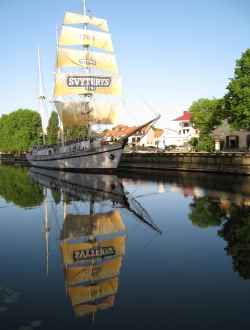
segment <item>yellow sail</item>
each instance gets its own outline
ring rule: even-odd
[[[105,310],[113,307],[114,305],[115,300],[115,296],[111,296],[104,298],[102,301],[97,304],[96,303],[82,304],[74,306],[74,310],[75,314],[77,317],[81,317],[95,313],[99,311],[100,310]]]
[[[86,286],[80,286],[72,287],[68,288],[68,293],[71,299],[72,304],[73,306],[93,301],[109,296],[116,294],[116,293],[118,289],[118,278],[115,278],[107,280],[94,284],[96,285]]]
[[[57,68],[70,67],[79,67],[79,66],[84,68],[88,67],[95,68],[99,70],[107,71],[112,74],[118,74],[118,69],[116,61],[115,56],[111,54],[83,50],[79,50],[67,48],[60,47],[58,51],[57,64]]]
[[[64,265],[70,265],[82,263],[91,262],[99,258],[105,259],[112,258],[119,256],[123,256],[125,253],[125,237],[117,237],[112,239],[99,241],[92,243],[86,242],[88,243],[71,243],[66,241],[62,241],[61,246],[63,258]]]
[[[107,20],[100,18],[84,15],[79,14],[70,12],[66,12],[64,18],[64,24],[89,24],[94,26],[105,32],[109,32]]]
[[[115,210],[105,213],[98,214],[92,215],[81,215],[67,214],[64,223],[62,235],[61,239],[74,238],[78,238],[82,236],[86,236],[91,234],[92,236],[105,235],[113,234],[121,232],[125,232],[125,226],[122,220],[119,210]]]
[[[59,40],[59,46],[71,46],[76,45],[89,46],[97,48],[102,49],[109,52],[113,52],[113,49],[112,42],[110,34],[102,32],[95,31],[91,31],[78,28],[66,26],[63,26],[61,32]]]
[[[118,275],[120,271],[122,263],[122,257],[119,257],[114,259],[108,260],[103,263],[96,265],[91,265],[79,267],[74,267],[66,268],[65,271],[65,282],[67,286],[77,285],[78,284],[83,282],[92,281],[98,281],[114,277]]]
[[[108,76],[98,76],[79,74],[71,73],[73,74],[60,73],[56,73],[56,80],[54,94],[57,97],[65,96],[70,95],[77,95],[86,94],[90,92],[94,92],[96,93],[110,95],[114,95],[118,96],[121,95],[121,81],[119,77],[115,76],[112,77]]]
[[[65,128],[78,127],[83,126],[89,123],[96,124],[116,124],[118,116],[119,109],[119,105],[115,104],[94,104],[93,107],[90,104],[89,111],[85,111],[84,107],[81,103],[77,102],[66,102],[54,101],[58,113],[63,124]]]

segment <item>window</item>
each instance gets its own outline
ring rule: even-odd
[[[185,122],[184,124],[183,122],[183,127],[189,127],[189,122]]]

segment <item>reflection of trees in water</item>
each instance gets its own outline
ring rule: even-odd
[[[228,255],[232,257],[234,270],[238,272],[243,279],[250,279],[250,206],[237,205],[234,203],[229,201],[226,210],[220,200],[216,200],[212,197],[207,196],[199,198],[195,198],[194,202],[190,205],[191,211],[189,217],[193,224],[201,228],[206,228],[212,226],[221,226],[221,228],[217,234],[227,242],[227,246],[225,249]]]
[[[201,227],[202,228],[206,228],[212,226],[220,226],[223,220],[224,220],[225,214],[224,210],[221,209],[219,204],[210,197],[206,196],[200,198],[196,198],[190,206],[191,208],[191,213],[189,214],[189,218],[195,226]]]
[[[27,169],[19,167],[13,167],[4,165],[0,165],[0,194],[7,202],[11,202],[21,207],[34,207],[42,204],[44,199],[43,190],[41,186],[36,183],[32,181],[27,172]]]
[[[250,279],[250,207],[246,206],[241,207],[234,205],[230,209],[230,217],[226,223],[223,226],[221,230],[219,230],[218,235],[223,238],[227,242],[227,246],[225,249],[228,255],[232,256],[233,262],[233,266],[235,271],[239,272],[240,276],[245,279]]]
[[[61,200],[61,191],[58,189],[51,189],[51,193],[54,201],[55,203],[56,204],[60,204]]]

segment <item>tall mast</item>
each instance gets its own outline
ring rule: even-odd
[[[61,121],[60,117],[58,113],[58,117],[60,130],[61,135],[60,133],[61,143],[63,147],[64,145],[64,129],[62,119]],[[58,26],[56,24],[56,47],[57,53],[58,55],[59,45],[58,30]],[[55,75],[57,71],[59,71],[61,70],[57,68],[57,61],[56,59],[55,68]]]
[[[44,119],[44,103],[46,99],[44,95],[43,86],[42,74],[41,67],[41,62],[40,49],[39,47],[37,52],[38,58],[38,77],[39,81],[38,100],[38,111],[41,117],[42,122],[43,140],[43,144],[45,144],[45,131],[46,129]]]
[[[85,98],[83,106],[84,106],[84,110],[86,113],[87,109],[86,108],[88,107],[90,100],[91,94],[85,94],[84,97]],[[87,15],[86,0],[82,0],[83,4],[83,15],[85,16]],[[87,124],[88,132],[88,137],[90,141],[91,139],[91,129],[90,124]],[[86,33],[87,30],[87,23],[85,23],[84,25],[83,23],[83,27]],[[88,45],[86,45],[82,47],[86,52],[88,49]],[[87,72],[90,73],[90,69],[87,63],[86,68]],[[86,99],[87,97],[87,101]]]
[[[83,15],[86,16],[86,0],[83,0]]]

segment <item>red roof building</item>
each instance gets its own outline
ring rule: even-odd
[[[176,121],[191,121],[191,113],[187,111],[185,111],[184,110],[183,115],[180,115],[182,116],[176,118],[176,119],[173,120]]]

